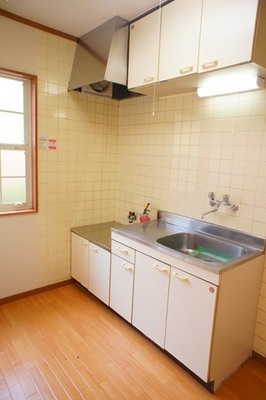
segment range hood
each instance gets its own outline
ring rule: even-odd
[[[76,52],[69,84],[68,90],[73,90],[90,94],[99,95],[116,99],[120,99],[132,96],[136,96],[136,93],[129,92],[126,85],[127,81],[127,67],[128,45],[128,21],[116,16],[79,38],[77,44]]]

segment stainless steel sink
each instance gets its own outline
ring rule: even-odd
[[[194,258],[200,259],[203,261],[211,263],[225,263],[236,259],[246,254],[247,250],[244,248],[235,244],[226,242],[227,241],[217,239],[204,234],[193,233],[189,232],[182,232],[162,237],[156,240],[158,243],[166,247],[182,253]]]

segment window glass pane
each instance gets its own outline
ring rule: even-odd
[[[6,213],[37,212],[37,181],[36,183],[37,168],[35,155],[36,149],[36,88],[37,78],[38,77],[6,70],[0,67],[0,217]]]
[[[20,176],[25,176],[25,161],[26,163],[25,151],[13,150],[2,150],[1,153],[1,174],[3,177]]]
[[[20,202],[25,202],[26,200],[26,182],[25,178],[3,178],[2,181],[2,203],[5,204]]]
[[[7,110],[17,112],[24,112],[24,94],[23,81],[5,78],[0,76],[0,110]]]
[[[22,114],[18,114],[3,112],[0,111],[0,143],[5,144],[23,144],[24,142],[24,115]]]

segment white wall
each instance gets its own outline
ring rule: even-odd
[[[20,71],[31,74],[36,75],[37,71],[37,30],[28,26],[0,16],[0,31],[1,67],[14,70],[15,71]]]
[[[38,287],[39,282],[38,277],[38,248],[37,225],[37,215],[26,215],[7,217],[0,217],[0,298],[8,296]],[[25,25],[17,23],[9,19],[0,17],[0,66],[3,68],[21,71],[36,75],[37,67],[36,59],[37,53],[36,48],[37,44],[36,40],[37,34],[36,30]]]
[[[39,286],[38,255],[37,216],[32,214],[27,216],[27,215],[3,217],[0,218],[0,299],[11,295],[24,292],[24,291],[33,289]]]

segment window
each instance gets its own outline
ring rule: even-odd
[[[0,69],[0,214],[33,212],[37,210],[37,160],[36,137],[36,94],[37,78],[33,76]]]

